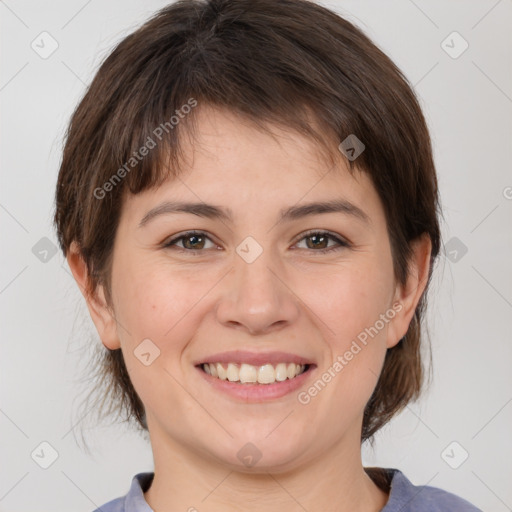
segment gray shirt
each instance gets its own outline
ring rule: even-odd
[[[390,489],[388,502],[380,512],[483,512],[465,500],[449,492],[430,486],[415,486],[408,480],[402,472],[396,469],[384,468],[390,481]],[[98,508],[93,512],[153,512],[144,498],[143,493],[149,489],[154,476],[153,472],[137,473],[133,478],[130,489],[126,495],[115,499]]]

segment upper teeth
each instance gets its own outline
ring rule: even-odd
[[[227,369],[220,363],[206,363],[202,365],[205,372],[213,376],[223,380],[228,380],[232,382],[251,383],[269,384],[278,381],[283,381],[287,379],[291,379],[304,372],[306,366],[293,363],[280,363],[275,366],[267,364],[258,367],[243,363],[240,365],[233,363],[228,363]]]

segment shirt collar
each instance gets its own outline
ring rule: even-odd
[[[132,480],[131,486],[128,493],[125,498],[124,509],[125,511],[136,512],[154,512],[147,503],[144,497],[144,492],[148,490],[154,477],[154,472],[143,472],[135,475]]]
[[[403,505],[412,499],[411,493],[416,489],[400,470],[392,468],[381,468],[389,475],[391,482],[391,486],[388,500],[381,512],[389,512],[399,509],[399,505]],[[144,498],[144,494],[149,488],[154,476],[154,472],[145,472],[136,474],[133,478],[130,489],[125,498],[124,511],[143,512],[154,512]]]

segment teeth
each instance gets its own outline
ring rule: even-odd
[[[225,369],[220,364],[216,365],[212,364],[210,366],[210,371],[212,366],[213,366],[216,368],[218,376],[218,378],[222,380],[226,380],[227,378],[227,373]]]
[[[277,382],[278,381],[282,381],[286,380],[287,376],[287,365],[284,363],[279,363],[276,367],[275,372]],[[294,364],[290,365],[293,366],[293,365]]]
[[[239,370],[234,364],[230,363],[228,364],[227,373],[227,379],[232,382],[240,380],[239,379]]]
[[[260,367],[258,373],[258,382],[261,384],[267,384],[275,382],[276,378],[275,377],[275,370],[273,366],[269,364]]]
[[[254,383],[258,382],[258,372],[257,368],[251,365],[246,364],[242,364],[239,371],[239,379],[241,383]]]
[[[280,363],[275,366],[267,364],[258,367],[243,363],[240,365],[233,363],[228,363],[226,368],[220,363],[206,363],[202,365],[205,372],[214,377],[232,382],[249,383],[272,384],[270,383],[281,382],[287,379],[291,379],[299,375],[305,371],[306,366],[292,363]]]

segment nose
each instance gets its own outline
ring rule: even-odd
[[[287,278],[286,271],[277,258],[273,257],[270,250],[264,250],[256,260],[249,263],[237,254],[235,255],[234,268],[227,280],[226,288],[219,301],[216,311],[218,321],[228,327],[244,330],[251,335],[259,335],[274,332],[292,324],[297,318],[299,314],[299,302],[293,291],[293,287]]]

